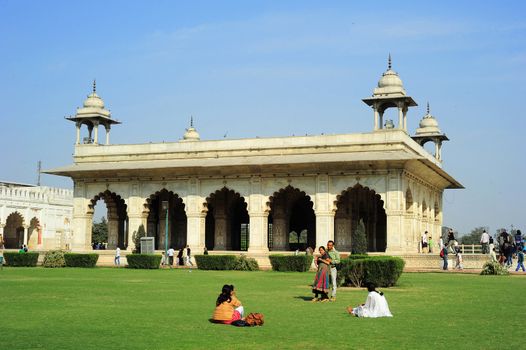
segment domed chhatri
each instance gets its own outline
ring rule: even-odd
[[[77,109],[76,117],[85,117],[98,116],[106,118],[111,118],[111,112],[104,108],[104,101],[97,95],[96,90],[96,82],[94,79],[93,84],[93,90],[91,94],[90,93],[83,103],[83,107]]]
[[[193,123],[193,117],[192,115],[190,123],[190,127],[186,129],[186,131],[183,136],[183,140],[180,141],[198,141],[200,140],[200,136],[196,129],[194,128]]]
[[[427,111],[426,115],[422,118],[416,131],[415,136],[411,136],[417,143],[423,147],[425,143],[429,142],[433,142],[435,145],[435,151],[434,156],[438,161],[442,160],[441,152],[442,142],[449,140],[447,136],[440,131],[437,120],[431,115],[429,105],[429,101],[427,104]]]
[[[419,128],[417,128],[416,132],[416,136],[424,136],[441,135],[441,131],[438,124],[437,120],[430,114],[429,103],[427,103],[427,113],[422,119],[419,124]]]
[[[406,94],[402,81],[397,73],[392,69],[391,57],[389,54],[388,63],[388,67],[387,71],[383,73],[378,83],[378,87],[373,90],[373,96],[379,97],[380,96],[405,96]]]
[[[105,108],[104,102],[96,92],[96,82],[94,79],[92,93],[88,95],[88,96],[83,103],[83,107],[77,108],[76,115],[65,118],[76,123],[76,144],[81,144],[80,135],[80,130],[82,125],[86,125],[88,129],[88,137],[83,138],[83,143],[97,145],[99,144],[98,133],[99,124],[105,127],[106,133],[106,144],[109,145],[109,140],[111,125],[116,124],[120,124],[120,122],[111,118],[111,112]]]
[[[383,74],[378,83],[378,87],[374,88],[372,97],[365,98],[362,101],[374,109],[374,131],[397,130],[404,130],[407,134],[407,112],[409,107],[417,106],[417,104],[411,97],[406,94],[402,81],[396,72],[392,68],[391,56],[389,53],[388,62],[388,69]],[[396,129],[393,122],[388,127],[384,127],[383,117],[385,111],[390,108],[396,108],[398,111],[398,123]]]

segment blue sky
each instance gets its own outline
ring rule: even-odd
[[[36,162],[41,159],[45,169],[71,163],[75,133],[74,125],[62,118],[73,113],[90,91],[92,78],[97,78],[98,91],[115,118],[124,123],[112,129],[112,143],[136,143],[179,140],[192,114],[202,139],[221,139],[225,133],[230,138],[365,132],[372,130],[372,111],[360,100],[370,95],[386,65],[388,52],[393,55],[393,68],[400,74],[406,90],[420,105],[409,112],[408,127],[413,134],[429,100],[432,112],[451,141],[443,147],[444,168],[465,186],[466,190],[447,190],[444,197],[444,224],[465,233],[477,226],[526,228],[526,191],[523,180],[526,169],[522,141],[526,126],[522,105],[526,95],[526,3],[519,1],[443,1],[431,3],[407,1],[400,2],[326,1],[10,1],[0,0],[0,120],[0,179],[32,183],[36,181]],[[45,185],[72,187],[71,179],[43,175]]]

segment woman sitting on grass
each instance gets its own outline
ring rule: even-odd
[[[320,256],[315,260],[317,267],[317,273],[316,273],[312,291],[316,295],[311,301],[315,302],[319,301],[324,302],[329,301],[327,293],[329,290],[329,282],[330,266],[331,260],[324,246],[320,246],[319,250]],[[321,294],[321,298],[317,297]]]
[[[350,314],[359,317],[368,317],[372,318],[381,317],[393,317],[390,311],[386,300],[382,292],[378,291],[373,283],[368,283],[367,288],[369,292],[365,304],[360,305],[354,308],[351,306],[347,309]]]
[[[233,285],[224,285],[221,293],[218,297],[216,303],[216,307],[213,314],[212,320],[217,323],[230,324],[234,321],[242,319],[244,311],[244,309],[240,301],[236,297]]]

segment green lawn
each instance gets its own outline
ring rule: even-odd
[[[461,274],[423,273],[403,274],[397,287],[384,290],[394,317],[379,319],[361,319],[350,317],[345,310],[346,305],[364,302],[366,291],[346,288],[339,291],[337,302],[313,304],[305,299],[312,297],[307,286],[313,280],[313,273],[241,272],[234,271],[220,272],[177,270],[161,270],[151,271],[105,268],[81,269],[5,268],[0,273],[0,349],[170,349],[211,348],[215,349],[326,348],[371,348],[408,349],[412,348],[487,349],[519,347],[524,337],[514,328],[524,323],[526,276],[484,276]],[[216,297],[224,283],[234,284],[247,312],[262,312],[266,318],[265,326],[256,328],[240,328],[209,323]]]

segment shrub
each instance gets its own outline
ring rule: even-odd
[[[481,272],[481,275],[508,275],[509,271],[497,262],[493,261],[487,261],[483,266],[483,268]]]
[[[309,270],[313,260],[313,255],[270,255],[269,257],[273,270],[283,272],[287,271],[291,271],[304,272]]]
[[[146,229],[145,231],[144,225],[141,224],[138,229],[138,230],[133,232],[132,237],[133,242],[135,246],[135,248],[133,251],[133,253],[139,253],[141,250],[141,238],[147,236]]]
[[[245,271],[257,271],[259,270],[259,266],[256,260],[253,258],[248,257],[244,255],[242,255],[237,258],[233,268],[234,270]]]
[[[64,253],[65,265],[68,267],[76,267],[91,268],[95,267],[100,255],[92,253],[88,254],[72,253]]]
[[[355,287],[359,287],[363,285],[364,275],[364,258],[360,259],[347,259],[341,260],[341,267],[337,274],[337,283],[340,287],[340,285],[350,285]]]
[[[126,256],[128,264],[128,268],[141,269],[159,269],[161,260],[161,255],[149,254],[130,254]]]
[[[35,252],[20,253],[16,252],[4,252],[4,258],[7,266],[20,267],[32,267],[36,266],[38,261],[39,253]]]
[[[51,268],[64,267],[65,263],[64,252],[60,250],[52,250],[47,252],[46,251],[43,262],[43,267]]]
[[[352,254],[365,254],[367,250],[367,242],[364,222],[363,221],[361,218],[357,227],[354,232],[351,233],[351,250]]]
[[[394,286],[402,273],[405,263],[403,259],[397,257],[383,256],[377,256],[364,259],[364,282],[367,283],[371,282],[380,287],[387,287]]]
[[[341,260],[342,267],[338,274],[338,284],[343,285],[349,285],[357,287],[365,285],[370,282],[374,283],[377,287],[387,287],[395,285],[403,270],[405,263],[401,258],[388,256],[367,256],[363,258],[347,259]]]
[[[238,260],[238,257],[231,255],[194,255],[197,265],[198,269],[203,270],[233,270]]]

